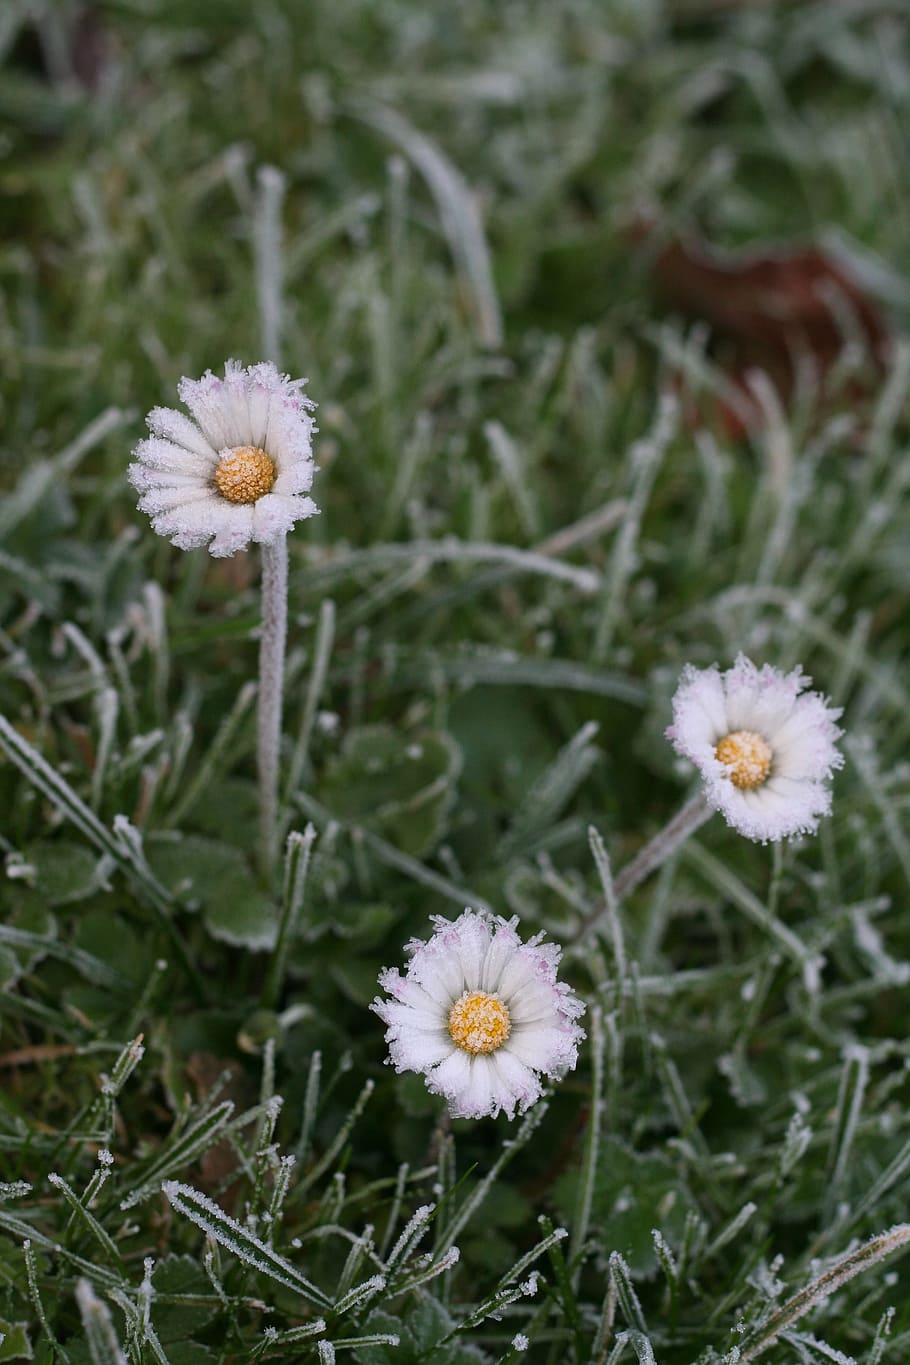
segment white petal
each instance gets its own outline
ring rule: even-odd
[[[153,488],[187,489],[205,487],[206,483],[194,474],[181,474],[166,470],[152,469],[142,464],[134,463],[128,467],[128,480],[134,488],[141,493]]]
[[[840,711],[827,705],[825,699],[817,693],[810,693],[798,699],[789,718],[778,729],[771,739],[774,752],[773,772],[784,776],[820,780],[830,777],[833,771],[843,765],[843,756],[835,745],[842,732],[836,724]]]
[[[502,1102],[502,1106],[509,1118],[513,1117],[516,1104],[520,1112],[524,1112],[539,1099],[542,1093],[542,1087],[538,1078],[530,1068],[511,1052],[506,1044],[491,1055],[496,1072],[498,1093],[502,1096],[511,1096],[511,1103]]]
[[[225,398],[223,381],[208,371],[200,380],[194,380],[184,377],[178,383],[178,394],[181,400],[189,409],[208,442],[217,453],[232,445],[233,423]]]
[[[574,1024],[551,1024],[541,1023],[513,1027],[506,1045],[510,1053],[535,1071],[553,1077],[559,1077],[576,1065],[578,1044],[584,1036],[584,1031]]]
[[[311,417],[301,403],[298,394],[281,394],[273,393],[270,399],[267,431],[264,446],[275,461],[280,472],[296,464],[312,460],[311,438],[314,427]]]
[[[728,722],[731,730],[752,730],[764,736],[772,734],[778,725],[790,714],[797,697],[805,682],[800,669],[785,674],[767,664],[759,669],[741,653],[724,676]]]
[[[730,782],[713,784],[706,792],[707,799],[722,813],[729,824],[746,837],[759,842],[773,842],[800,834],[816,833],[819,818],[830,813],[831,798],[829,789],[820,783],[773,777],[763,786],[752,791],[741,791]]]
[[[373,1003],[375,1011],[389,1026],[396,1034],[411,1029],[424,1032],[447,1032],[447,1012],[441,1010],[433,1003],[426,1007],[422,1007],[394,1002]]]
[[[427,1077],[427,1088],[433,1093],[442,1095],[446,1099],[453,1114],[461,1111],[470,1084],[471,1068],[468,1054],[461,1049],[456,1047]]]
[[[495,1065],[488,1054],[471,1057],[468,1084],[459,1099],[458,1108],[451,1110],[453,1117],[477,1118],[496,1115],[502,1106],[502,1100],[510,1098],[508,1094],[500,1096]]]
[[[508,1002],[516,997],[527,987],[543,976],[537,959],[519,950],[505,963],[500,974],[498,990]]]
[[[301,460],[289,463],[278,473],[273,488],[274,493],[289,495],[308,493],[312,485],[315,469],[312,460]]]
[[[211,533],[208,528],[198,527],[194,529],[185,529],[170,536],[171,542],[175,547],[185,551],[200,548],[206,544],[210,538]]]
[[[249,382],[247,396],[249,416],[251,444],[263,449],[268,429],[269,410],[271,393],[270,388],[260,380],[251,378]]]
[[[504,976],[510,964],[521,962],[519,951],[522,945],[513,927],[506,923],[500,923],[495,929],[483,962],[481,978],[479,985],[480,989],[492,993],[502,993],[504,988],[502,984]],[[524,970],[532,971],[528,965]]]
[[[519,1024],[542,1020],[549,1022],[555,1021],[559,1015],[561,998],[554,986],[544,982],[528,982],[518,991],[508,996],[508,1006],[513,1024]]]
[[[184,502],[170,510],[157,513],[152,518],[154,527],[158,534],[166,535],[190,533],[194,535],[203,534],[206,540],[212,536],[223,502],[213,494],[208,500],[202,499],[188,503]]]
[[[216,533],[209,547],[210,553],[215,557],[229,557],[238,551],[246,548],[252,536],[253,509],[251,505],[231,504],[219,499],[220,506],[218,513]]]
[[[228,444],[235,447],[255,444],[248,403],[248,384],[243,367],[237,361],[227,361],[225,367],[225,376],[222,394],[223,412],[223,424],[228,437]]]
[[[208,467],[212,466],[217,458],[217,452],[206,439],[197,425],[184,414],[174,409],[159,407],[155,407],[148,415],[146,419],[150,431],[157,436],[162,437],[188,451],[196,454],[206,460]]]
[[[447,1002],[444,1008],[435,995],[429,992],[411,976],[401,976],[397,969],[383,969],[379,977],[379,984],[397,1002],[408,1005],[418,1010],[435,1012],[440,1019],[447,1015]]]
[[[451,948],[461,967],[463,990],[478,990],[482,979],[483,963],[492,938],[486,918],[474,913],[464,913],[456,923],[456,933]]]
[[[259,498],[253,506],[253,540],[262,543],[270,543],[280,536],[285,535],[292,529],[297,517],[297,500],[274,493],[268,493]]]
[[[145,466],[152,469],[196,476],[201,482],[210,479],[214,463],[208,457],[190,452],[168,440],[156,436],[139,441],[132,454]]]
[[[219,501],[210,488],[205,485],[194,485],[178,487],[169,486],[158,488],[152,488],[143,493],[138,502],[139,509],[151,515],[169,511],[183,507],[189,507],[196,503],[215,503]]]
[[[410,1071],[424,1073],[445,1060],[453,1051],[453,1042],[447,1033],[407,1032],[388,1040],[391,1063],[397,1072]]]
[[[439,952],[435,939],[419,948],[408,967],[408,977],[420,986],[439,1008],[447,1011],[463,990],[460,967],[456,959],[450,954]]]
[[[731,728],[728,722],[722,678],[716,666],[701,671],[687,665],[683,671],[678,689],[673,699],[673,725],[666,731],[678,752],[700,764],[705,757],[712,757],[715,745]]]

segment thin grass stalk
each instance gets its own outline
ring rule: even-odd
[[[872,1238],[856,1250],[844,1255],[820,1275],[784,1303],[763,1325],[742,1351],[739,1360],[742,1365],[756,1359],[778,1340],[783,1333],[815,1307],[827,1299],[842,1286],[864,1271],[910,1243],[910,1224],[897,1224],[887,1231]]]
[[[304,899],[312,851],[316,838],[316,829],[310,822],[302,835],[295,830],[288,836],[286,857],[283,902],[276,942],[263,990],[262,1001],[264,1008],[274,1008],[279,998],[285,972],[288,949],[295,936]]]
[[[335,602],[327,597],[321,602],[317,626],[310,677],[296,741],[288,767],[288,773],[284,789],[286,806],[290,803],[300,783],[307,765],[311,737],[318,704],[325,685],[335,635]]]

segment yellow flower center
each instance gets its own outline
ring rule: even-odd
[[[511,1022],[508,1008],[498,996],[480,991],[466,992],[455,1002],[450,1011],[448,1021],[449,1032],[454,1042],[464,1050],[474,1055],[491,1053],[499,1048],[509,1036],[511,1029]]]
[[[250,446],[243,446],[232,450],[222,457],[215,471],[214,482],[219,493],[226,499],[234,503],[251,504],[272,490],[276,475],[274,462],[264,450]]]
[[[746,730],[738,730],[727,735],[716,746],[715,757],[729,769],[728,777],[740,789],[751,790],[762,785],[768,777],[772,761],[772,751],[766,740],[759,734]]]

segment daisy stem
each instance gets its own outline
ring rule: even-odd
[[[658,834],[649,841],[630,862],[623,867],[615,879],[614,890],[617,901],[622,900],[654,871],[661,867],[682,845],[685,841],[713,815],[714,811],[705,801],[702,793],[698,792],[679,811]]]
[[[613,883],[611,904],[601,897],[595,904],[592,912],[584,921],[574,936],[574,941],[585,938],[605,917],[613,913],[620,902],[673,855],[692,834],[714,814],[700,791],[688,801],[667,824],[639,852],[635,857],[620,870]]]
[[[260,643],[257,736],[257,762],[259,805],[259,853],[261,870],[265,879],[271,877],[275,859],[278,831],[278,792],[287,616],[288,551],[286,536],[282,535],[276,541],[262,546],[262,619]]]

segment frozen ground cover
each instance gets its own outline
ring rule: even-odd
[[[908,992],[910,984],[910,707],[907,201],[908,25],[900,6],[580,0],[451,5],[133,0],[85,6],[9,0],[0,10],[3,236],[0,252],[0,889],[0,1360],[190,1365],[257,1360],[393,1362],[901,1362],[910,1354]],[[291,535],[288,651],[275,882],[257,861],[256,724],[258,554],[180,553],[150,531],[125,474],[149,408],[174,404],[179,377],[276,356],[318,402],[316,516]],[[560,974],[587,1006],[577,1067],[517,1119],[451,1119],[417,1074],[395,1075],[371,1001],[406,941],[470,906],[499,913],[563,946]],[[800,665],[842,711],[844,763],[818,836],[764,847],[712,817],[653,872],[634,858],[698,790],[695,772],[664,737],[683,666],[730,668],[739,651],[786,672]],[[895,336],[887,357],[871,354],[856,296],[832,284],[836,354],[792,332],[793,373],[764,378],[659,295],[661,245],[689,234],[727,251],[790,242],[831,253]]]

